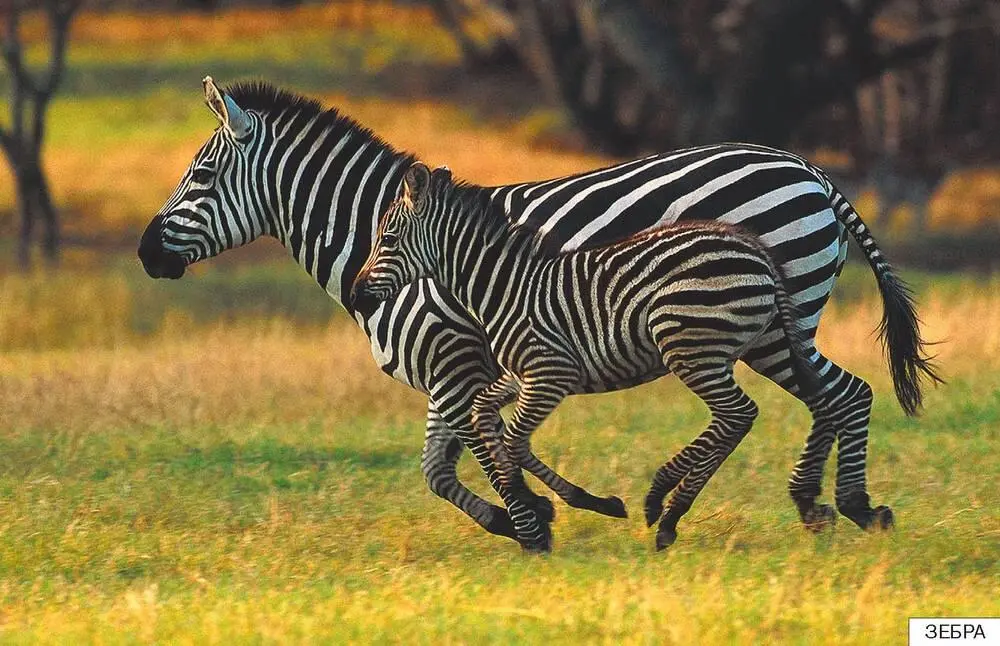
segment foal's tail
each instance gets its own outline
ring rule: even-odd
[[[802,324],[798,309],[792,301],[784,285],[784,274],[774,262],[767,250],[762,247],[766,259],[770,267],[774,282],[777,319],[789,342],[790,360],[800,394],[805,399],[820,394],[821,378],[811,358],[812,348],[806,329]]]

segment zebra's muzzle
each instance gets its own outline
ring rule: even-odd
[[[181,278],[185,272],[186,264],[182,256],[163,248],[160,235],[162,223],[162,216],[156,216],[147,227],[141,238],[138,250],[138,256],[147,274],[153,278],[165,278],[174,279]]]

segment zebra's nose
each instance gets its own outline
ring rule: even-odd
[[[185,263],[181,255],[164,250],[160,238],[162,223],[162,215],[157,215],[148,226],[141,238],[138,250],[138,256],[147,274],[153,278],[169,278],[174,279],[182,277],[185,271]]]

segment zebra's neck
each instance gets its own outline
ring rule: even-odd
[[[262,181],[271,221],[270,229],[298,263],[337,301],[352,312],[345,296],[371,248],[379,218],[395,195],[403,174],[413,160],[412,156],[399,153],[347,118],[333,123],[315,116],[285,111],[269,123],[273,145],[266,147],[261,165],[264,170]]]
[[[476,314],[488,331],[507,325],[525,314],[516,308],[517,297],[539,281],[548,268],[559,262],[559,258],[542,253],[534,236],[511,227],[508,220],[497,213],[490,212],[492,207],[484,190],[471,187],[461,187],[456,191],[468,193],[453,200],[450,212],[442,215],[438,225],[439,248],[437,278],[464,305]]]

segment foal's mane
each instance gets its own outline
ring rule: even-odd
[[[544,257],[555,257],[561,254],[559,249],[547,240],[539,231],[516,225],[508,218],[501,204],[495,202],[490,198],[491,190],[484,187],[461,180],[452,180],[449,172],[441,172],[439,168],[432,173],[431,188],[433,198],[447,201],[450,206],[455,205],[457,209],[450,209],[452,213],[461,217],[478,218],[485,227],[496,235],[515,244],[525,242],[530,246],[533,254]]]

